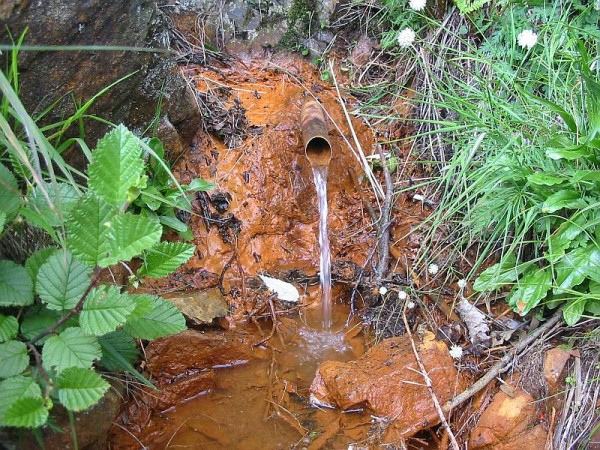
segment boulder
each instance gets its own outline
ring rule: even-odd
[[[54,123],[72,116],[78,104],[84,104],[102,90],[124,76],[133,75],[112,87],[95,101],[87,113],[101,117],[115,123],[123,123],[141,135],[155,119],[159,102],[162,97],[160,114],[166,118],[160,128],[168,131],[167,140],[171,140],[171,148],[179,145],[172,143],[174,128],[186,147],[198,128],[199,112],[192,93],[179,73],[174,60],[166,50],[169,43],[169,35],[165,20],[154,0],[135,0],[120,2],[63,0],[59,1],[5,1],[0,9],[0,42],[7,43],[17,39],[28,28],[24,44],[43,46],[117,46],[154,48],[159,52],[121,51],[34,51],[22,50],[19,54],[19,66],[20,98],[29,112],[35,117],[57,101],[56,106],[44,116],[43,124]],[[107,129],[106,125],[93,120],[85,119],[86,141],[92,148]],[[73,151],[69,159],[77,168],[86,165],[80,151]],[[71,134],[78,134],[78,123],[69,130]]]
[[[423,429],[436,425],[440,421],[435,409],[430,393],[421,374],[408,336],[387,339],[372,348],[356,361],[344,362],[327,361],[321,364],[310,389],[314,403],[346,410],[367,407],[377,416],[390,422],[386,434],[387,442],[412,435]],[[435,394],[442,405],[463,389],[464,383],[457,371],[445,343],[435,340],[433,333],[426,333],[422,342],[418,344],[418,352],[431,381]]]
[[[474,450],[478,449],[487,450],[507,450],[544,449],[547,436],[547,432],[542,424],[535,425],[535,412],[534,399],[527,393],[521,389],[514,389],[511,397],[503,391],[498,392],[481,416],[476,426],[471,433],[469,440],[469,448]]]

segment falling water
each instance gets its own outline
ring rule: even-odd
[[[332,301],[331,296],[331,269],[329,240],[327,228],[327,216],[328,212],[327,201],[327,178],[328,166],[313,166],[313,173],[318,199],[318,204],[320,216],[319,229],[320,261],[320,282],[322,290],[322,320],[324,330],[329,331],[331,328],[331,305]]]

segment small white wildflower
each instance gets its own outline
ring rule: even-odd
[[[452,345],[450,348],[449,352],[451,357],[454,359],[461,359],[461,358],[463,354],[463,350],[460,346],[456,345]]]
[[[379,292],[382,296],[386,294],[388,291],[389,290],[385,287],[383,286],[379,288]]]
[[[399,46],[402,47],[407,47],[411,46],[415,39],[415,33],[411,28],[407,27],[402,30],[398,35],[397,40]]]
[[[408,298],[408,294],[403,290],[400,290],[398,293],[398,299],[402,301],[407,299]]]
[[[464,289],[467,285],[467,281],[465,279],[462,279],[458,280],[457,284],[460,289]]]
[[[532,30],[528,29],[522,31],[517,38],[518,43],[521,47],[526,48],[529,50],[535,46],[537,42],[538,38],[537,34]]]
[[[414,9],[412,10],[420,11],[424,9],[426,5],[426,0],[410,0],[409,3],[410,8]]]
[[[439,267],[437,264],[433,263],[429,265],[427,270],[430,275],[436,275],[439,271]]]
[[[412,309],[416,306],[414,302],[413,301],[409,301],[406,305],[406,306],[408,309]]]
[[[414,202],[419,201],[423,202],[425,199],[425,197],[423,195],[419,194],[415,194],[412,199]]]

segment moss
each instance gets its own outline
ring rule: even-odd
[[[319,19],[317,11],[319,10],[319,0],[293,0],[287,16],[287,30],[284,34],[280,42],[280,46],[297,50],[300,47],[302,40],[308,38],[311,30],[318,27]]]

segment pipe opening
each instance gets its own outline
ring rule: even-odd
[[[306,156],[310,163],[315,166],[321,166],[328,165],[331,159],[332,153],[330,144],[328,140],[322,137],[313,137],[306,145],[305,150]]]
[[[305,146],[305,154],[312,166],[328,166],[331,159],[332,151],[328,136],[328,129],[323,110],[320,104],[316,101],[312,100],[307,100],[303,106],[301,113],[301,124],[303,141]]]

